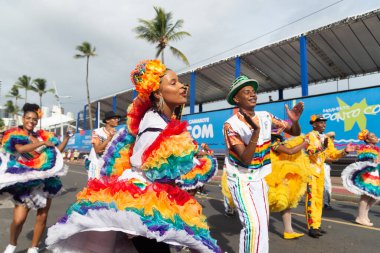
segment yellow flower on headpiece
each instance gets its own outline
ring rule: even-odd
[[[149,96],[153,92],[159,89],[160,82],[160,78],[164,76],[166,69],[165,65],[160,62],[161,61],[157,60],[148,60],[140,62],[136,67],[131,73],[131,80],[140,96]]]
[[[316,115],[312,115],[310,119],[310,121],[314,122],[315,120],[316,122],[317,116]]]
[[[358,135],[358,139],[361,140],[365,140],[369,132],[367,129],[365,129],[361,131]]]
[[[39,120],[40,119],[41,119],[43,115],[43,113],[41,109],[39,108],[36,112]]]

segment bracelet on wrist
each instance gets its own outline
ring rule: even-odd
[[[259,140],[250,140],[249,143],[253,143],[257,144],[257,141]]]

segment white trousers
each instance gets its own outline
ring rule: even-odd
[[[268,187],[264,179],[257,181],[248,181],[246,180],[238,174],[234,174],[234,176],[228,176],[228,185],[239,214],[239,217],[243,227],[240,234],[239,253],[265,253],[269,252],[269,246],[268,229],[269,217],[268,194]]]

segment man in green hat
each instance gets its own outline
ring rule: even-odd
[[[287,115],[291,123],[284,121],[265,111],[254,111],[257,99],[258,82],[245,76],[239,76],[232,84],[229,92],[227,98],[228,103],[238,107],[238,112],[226,121],[224,125],[224,133],[227,150],[225,162],[228,179],[228,187],[231,193],[241,221],[243,226],[240,236],[240,253],[259,252],[269,252],[268,235],[269,209],[267,192],[268,188],[264,178],[271,172],[270,158],[271,134],[280,134],[284,131],[289,134],[296,136],[300,134],[300,126],[298,122],[303,110],[303,102],[300,102],[290,110],[286,104],[285,106]]]

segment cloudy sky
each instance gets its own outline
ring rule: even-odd
[[[0,80],[2,84],[0,105],[6,102],[5,96],[19,76],[26,74],[33,78],[46,78],[49,88],[57,87],[60,95],[73,96],[69,99],[61,99],[66,111],[76,112],[81,110],[86,102],[85,83],[85,59],[73,59],[75,47],[84,41],[88,41],[95,46],[98,56],[90,59],[90,87],[92,100],[131,88],[129,74],[139,60],[155,57],[155,46],[137,38],[132,29],[138,25],[137,18],[150,19],[154,17],[153,6],[159,6],[173,13],[175,19],[184,19],[185,23],[183,30],[188,31],[193,36],[172,44],[186,54],[191,64],[190,69],[200,65],[204,65],[217,60],[269,44],[319,27],[342,19],[346,17],[361,14],[380,7],[379,0],[266,0],[194,0],[190,1],[168,0],[164,1],[134,0],[1,0],[0,4]],[[171,56],[168,51],[165,65],[180,72],[186,70],[186,66]],[[329,5],[332,6],[293,24],[259,39],[254,38],[315,12]],[[44,105],[50,106],[56,102],[53,96],[49,94],[43,98]],[[38,103],[38,97],[30,92],[27,99]]]

